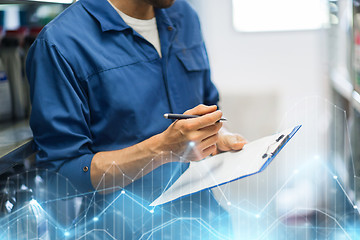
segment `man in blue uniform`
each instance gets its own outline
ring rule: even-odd
[[[183,0],[80,0],[72,5],[44,28],[31,48],[27,60],[27,74],[31,88],[32,110],[30,124],[33,131],[35,143],[39,151],[36,159],[38,166],[56,171],[68,178],[80,192],[122,187],[150,202],[156,197],[187,168],[188,164],[173,156],[182,156],[186,150],[186,161],[200,160],[219,151],[240,150],[246,142],[240,135],[227,133],[219,120],[222,116],[221,111],[217,110],[218,93],[210,78],[209,64],[200,28],[199,19],[191,7]],[[162,115],[169,112],[203,115],[199,118],[170,122]],[[209,193],[205,202],[211,205],[213,200]],[[190,142],[196,143],[191,152],[187,151]],[[113,190],[108,190],[101,193],[108,193]]]

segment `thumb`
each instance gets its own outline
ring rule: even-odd
[[[233,135],[227,139],[227,146],[232,150],[241,150],[247,142],[244,138],[239,135]]]

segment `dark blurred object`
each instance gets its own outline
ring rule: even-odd
[[[28,51],[28,50],[35,40],[42,29],[42,27],[33,27],[31,28],[30,29],[28,35],[25,37],[23,46],[24,50],[25,54],[24,52],[25,57],[25,59]]]
[[[17,201],[17,197],[20,197],[22,202],[25,198],[25,191],[15,192],[21,189],[19,186],[21,177],[17,177],[15,182],[13,176],[16,176],[20,173],[25,171],[30,168],[32,164],[28,161],[33,161],[32,159],[35,153],[35,149],[33,147],[33,141],[28,141],[4,156],[0,158],[0,217],[6,214],[10,214],[14,209]]]
[[[1,59],[10,84],[11,97],[12,101],[12,111],[14,120],[20,120],[26,118],[29,111],[30,105],[28,89],[29,89],[28,84],[25,80],[23,76],[23,63],[22,58],[23,52],[20,46],[23,44],[26,33],[27,35],[28,29],[23,27],[15,31],[7,31],[4,37],[1,42],[0,57]]]

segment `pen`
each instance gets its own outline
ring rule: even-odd
[[[166,113],[165,115],[164,113],[164,118],[169,119],[187,119],[201,117],[198,115],[192,115],[176,114]],[[227,121],[227,119],[225,118],[221,118],[220,121]]]

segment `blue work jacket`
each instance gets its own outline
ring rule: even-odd
[[[38,152],[36,159],[38,166],[56,171],[69,179],[77,189],[83,192],[94,190],[90,181],[91,162],[94,154],[101,151],[118,150],[131,146],[163,131],[171,124],[171,120],[164,119],[163,114],[168,112],[181,113],[201,103],[209,105],[218,104],[218,93],[210,78],[209,64],[198,17],[186,1],[177,0],[173,6],[167,9],[154,9],[161,43],[162,58],[160,58],[155,48],[146,40],[125,23],[113,7],[105,0],[80,0],[69,7],[43,29],[29,51],[26,63],[26,71],[30,83],[32,107],[30,123]],[[144,194],[149,193],[153,200],[169,182],[174,180],[187,168],[188,164],[176,162],[163,165],[127,187]]]

